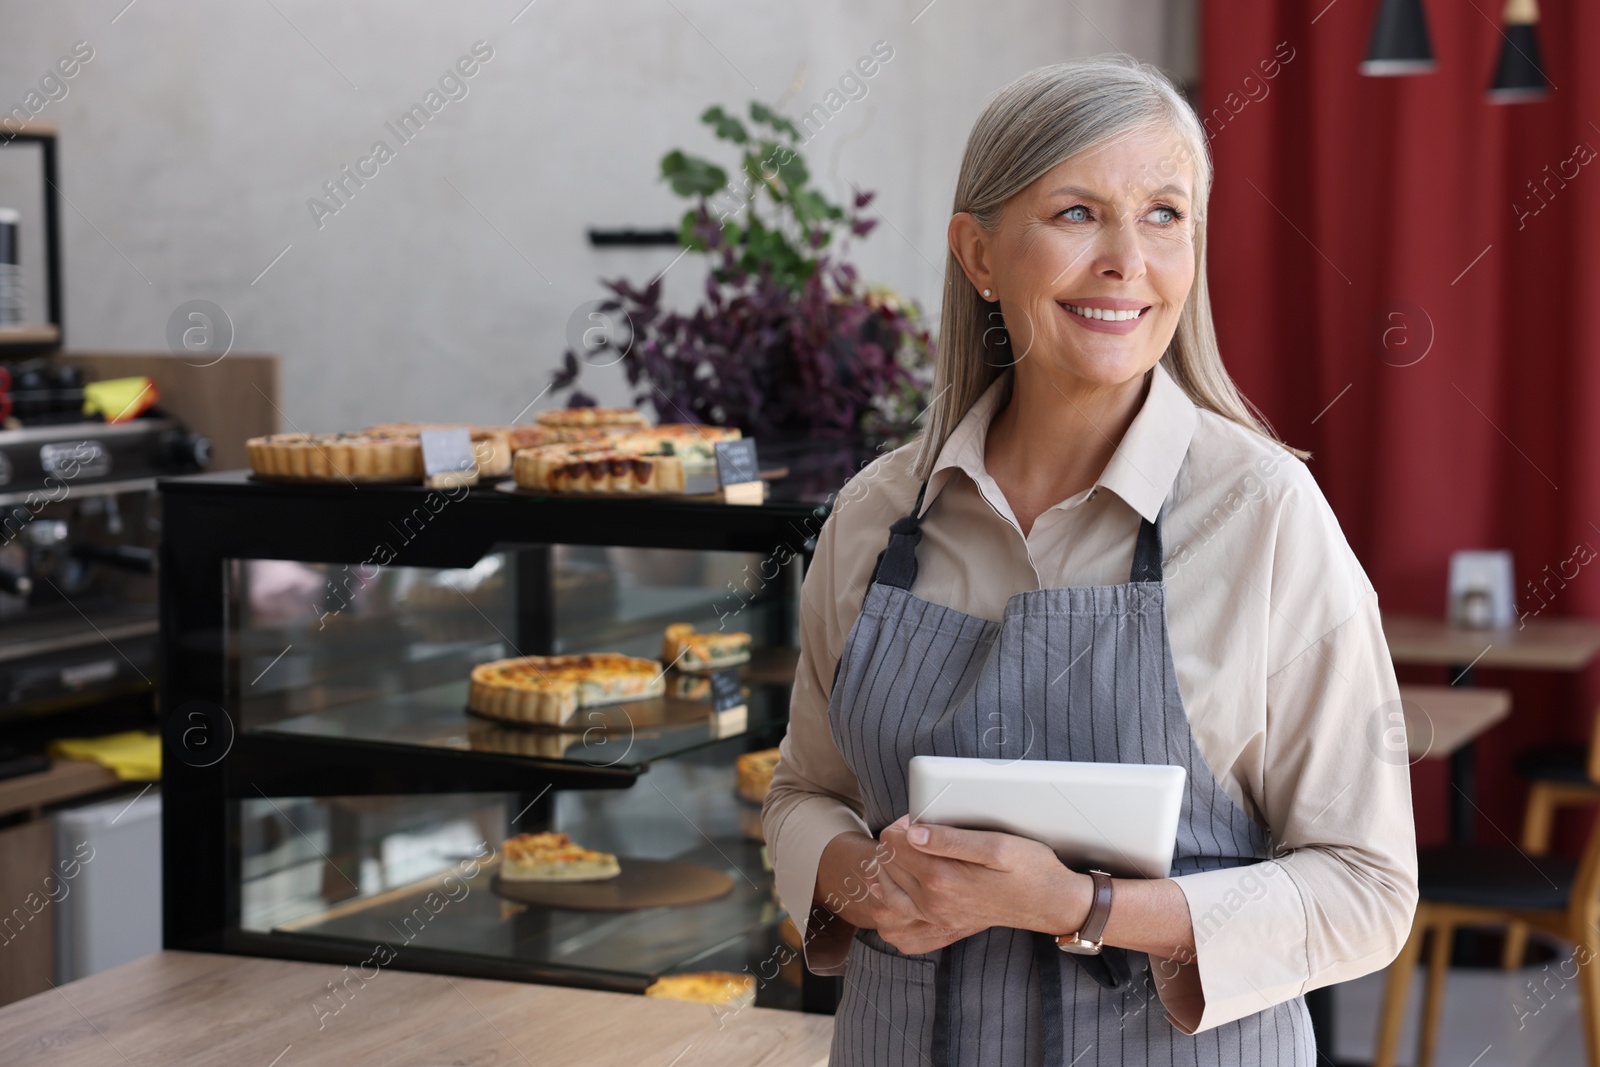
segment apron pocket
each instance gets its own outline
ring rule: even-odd
[[[926,1066],[931,1047],[935,1001],[936,955],[908,956],[897,951],[874,932],[862,930],[852,940],[846,959],[842,998],[836,1013],[830,1067]]]

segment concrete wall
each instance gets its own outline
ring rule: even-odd
[[[101,0],[0,0],[0,109],[44,103],[36,118],[61,125],[68,348],[101,350],[165,348],[173,312],[190,300],[209,300],[227,311],[238,351],[282,353],[284,428],[337,429],[400,418],[509,421],[536,400],[563,348],[572,311],[601,293],[598,276],[647,280],[674,261],[675,249],[593,250],[586,228],[673,225],[684,205],[656,178],[658,158],[673,147],[711,155],[721,146],[695,119],[712,102],[740,111],[755,97],[795,114],[809,108],[881,39],[894,55],[808,146],[807,158],[839,201],[852,183],[876,191],[883,222],[853,257],[868,280],[890,284],[936,313],[950,196],[966,132],[990,93],[1024,69],[1114,47],[1192,75],[1173,0],[943,0],[864,4],[825,0],[744,5],[694,0],[388,2]],[[388,129],[478,43],[478,64],[420,131],[404,144]],[[336,214],[316,219],[307,205],[382,140],[395,151]],[[696,300],[703,276],[693,256],[667,273],[668,300],[685,307]],[[590,391],[613,403],[628,396],[615,368],[585,375]],[[16,164],[0,167],[0,203],[32,195]],[[50,72],[82,40],[93,53],[68,80]]]

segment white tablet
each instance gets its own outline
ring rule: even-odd
[[[1048,844],[1065,864],[1078,872],[1097,867],[1119,877],[1163,878],[1169,873],[1186,782],[1184,767],[1162,765],[918,756],[909,763],[909,802],[912,821],[1010,833]]]

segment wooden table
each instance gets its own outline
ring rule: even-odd
[[[648,1067],[733,1065],[819,1067],[826,1062],[833,1025],[831,1017],[755,1008],[719,1015],[709,1006],[566,988],[420,974],[370,966],[365,969],[168,950],[0,1008],[0,1062],[10,1067],[143,1064],[266,1067],[433,1064],[628,1065]],[[329,983],[347,993],[335,1000]]]
[[[1384,614],[1382,622],[1393,663],[1400,665],[1446,666],[1452,688],[1466,689],[1474,686],[1474,671],[1479,668],[1576,672],[1586,667],[1600,651],[1600,622],[1581,619],[1531,617],[1510,627],[1498,629],[1468,629],[1452,625],[1442,618]],[[1458,748],[1451,758],[1452,799],[1450,820],[1452,840],[1466,843],[1473,838],[1475,778],[1474,748],[1470,740]]]
[[[1454,626],[1439,618],[1384,614],[1382,620],[1392,659],[1397,664],[1482,667],[1508,669],[1575,671],[1583,669],[1600,651],[1600,622],[1579,619],[1529,618],[1524,626],[1501,629],[1468,629]]]
[[[1409,755],[1413,761],[1421,759],[1452,759],[1475,741],[1477,737],[1506,717],[1511,708],[1511,694],[1508,690],[1439,686],[1401,685],[1400,689]]]

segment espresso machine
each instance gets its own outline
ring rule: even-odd
[[[160,523],[157,476],[203,470],[209,459],[209,442],[155,410],[120,424],[82,420],[82,382],[70,367],[12,374],[10,429],[0,429],[0,723],[13,738],[30,732],[26,724],[63,711],[121,703],[154,707],[158,618],[155,572]]]

